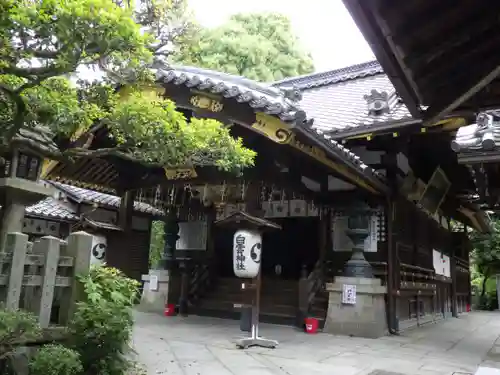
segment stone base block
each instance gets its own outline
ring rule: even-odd
[[[143,311],[159,313],[163,313],[167,302],[170,276],[168,270],[150,270],[148,275],[143,275],[142,278],[144,285],[140,304],[138,308]],[[157,288],[152,289],[151,281],[152,277],[150,276],[156,276],[158,280]]]
[[[334,282],[326,284],[326,289],[329,293],[329,302],[324,331],[328,333],[360,337],[375,338],[383,336],[387,334],[387,324],[385,299],[386,287],[381,285],[381,279],[375,279],[358,278],[346,277],[337,277]],[[342,303],[343,285],[352,285],[356,287],[356,300],[355,304],[346,304]]]

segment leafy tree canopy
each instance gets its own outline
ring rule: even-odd
[[[268,82],[294,76],[311,73],[314,69],[311,57],[301,47],[298,39],[294,34],[289,19],[283,15],[272,13],[257,13],[253,14],[239,14],[232,16],[228,22],[219,27],[211,29],[204,29],[199,32],[195,41],[181,46],[180,50],[173,56],[174,60],[179,63],[211,69],[242,76],[259,81]]]
[[[487,278],[490,276],[500,272],[500,220],[496,219],[492,219],[492,234],[484,234],[474,231],[469,234],[473,247],[472,260],[477,268],[477,271]]]
[[[0,124],[2,147],[6,147],[21,127],[46,126],[56,135],[68,135],[88,130],[90,126],[100,124],[108,128],[118,146],[109,149],[91,150],[73,148],[65,151],[67,155],[103,156],[116,155],[148,164],[174,166],[189,164],[202,165],[216,165],[227,170],[236,170],[253,164],[254,152],[243,147],[241,140],[232,138],[226,128],[216,121],[195,119],[188,121],[175,107],[172,102],[158,99],[142,88],[152,85],[152,75],[149,68],[154,59],[168,55],[171,45],[189,34],[194,28],[183,12],[186,2],[182,0],[143,0],[138,7],[128,1],[98,0],[0,0]],[[84,65],[100,67],[105,77],[99,81],[85,80],[76,85],[69,77]],[[116,89],[119,85],[129,87],[126,95]]]

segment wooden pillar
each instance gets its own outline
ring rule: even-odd
[[[457,294],[457,277],[456,262],[457,264],[455,253],[456,255],[455,247],[451,242],[449,246],[450,252],[449,250],[450,268],[450,275],[452,284],[451,285],[451,308],[453,317],[458,317]]]
[[[329,244],[328,237],[331,231],[331,212],[330,208],[326,208],[320,211],[319,230],[319,259],[321,262],[323,273],[324,276],[325,263],[329,249]],[[325,196],[329,193],[328,186],[328,174],[320,182],[320,189],[323,196]]]
[[[387,317],[389,332],[393,334],[399,332],[399,326],[397,314],[397,296],[396,294],[399,289],[400,276],[398,264],[398,259],[395,228],[394,227],[396,211],[397,192],[398,187],[397,180],[397,163],[396,154],[393,150],[389,150],[383,158],[383,164],[385,165],[387,173],[387,178],[391,187],[391,191],[386,198],[387,202],[386,208],[387,248]]]
[[[121,197],[118,219],[120,227],[125,231],[131,230],[132,219],[134,207],[135,191],[128,190],[123,193]]]

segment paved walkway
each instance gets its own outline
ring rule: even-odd
[[[389,375],[409,374],[432,375],[471,374],[479,365],[500,368],[500,312],[482,313],[477,312],[413,330],[399,336],[390,336],[378,339],[363,339],[323,334],[309,335],[289,327],[263,324],[261,328],[262,336],[279,340],[280,346],[275,349],[252,348],[245,350],[236,349],[233,340],[241,335],[237,321],[190,316],[186,318],[176,317],[168,318],[153,314],[137,313],[134,334],[134,347],[138,354],[138,359],[147,369],[147,374],[218,375]]]

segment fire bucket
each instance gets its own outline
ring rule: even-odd
[[[318,327],[318,320],[314,318],[305,318],[305,329],[306,333],[310,334],[314,334],[317,333]]]
[[[164,316],[174,316],[175,314],[175,304],[166,304],[165,307],[164,312]]]

